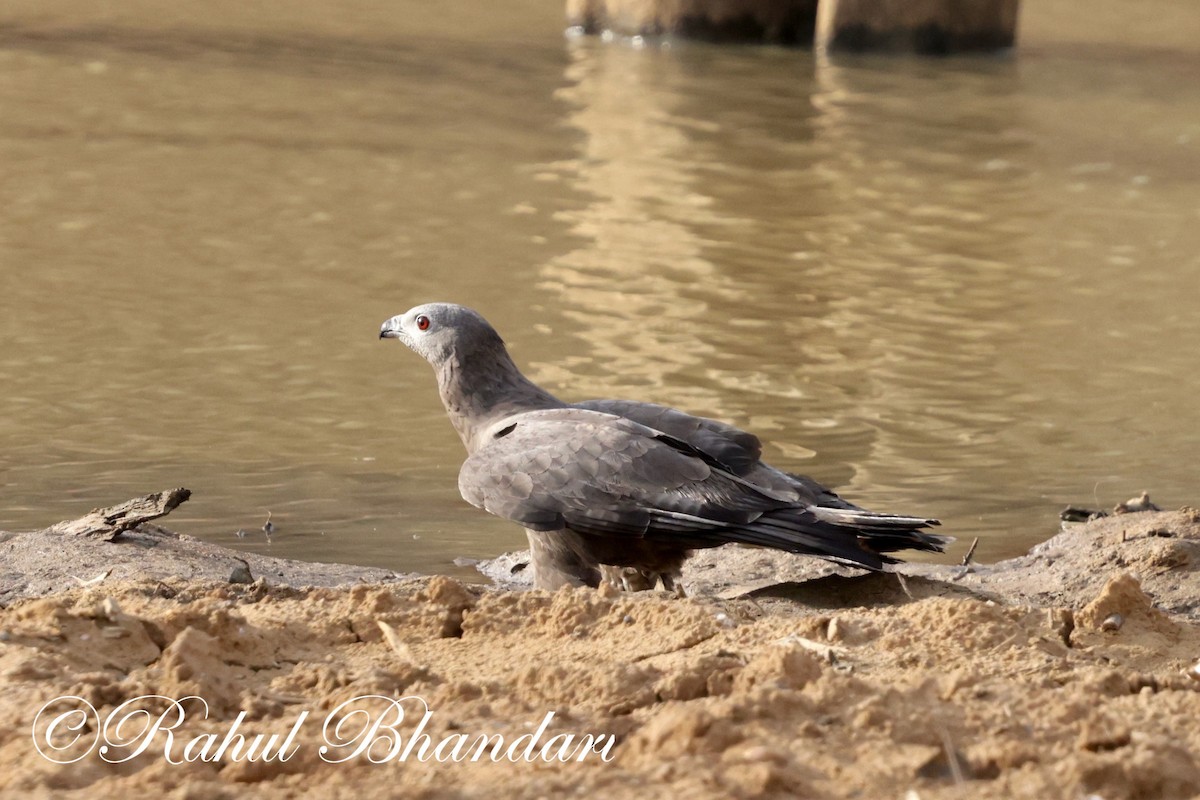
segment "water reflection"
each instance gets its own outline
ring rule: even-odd
[[[912,63],[884,71],[867,64],[837,64],[821,60],[812,103],[820,110],[814,168],[823,178],[824,215],[805,234],[811,245],[798,255],[807,281],[839,288],[809,337],[823,343],[815,371],[832,382],[855,389],[835,399],[851,426],[871,430],[869,451],[855,460],[854,492],[928,496],[964,534],[975,533],[965,519],[995,509],[991,487],[1002,477],[1027,470],[1026,451],[1013,440],[1021,421],[1033,415],[1024,386],[999,373],[998,355],[1018,328],[1029,322],[1027,301],[1035,283],[1022,258],[1029,218],[1039,213],[1020,162],[1029,144],[1011,133],[1022,125],[1014,71],[1004,62],[969,63],[932,73],[927,66]]]
[[[746,223],[714,213],[695,173],[696,157],[690,132],[711,123],[681,113],[683,65],[664,51],[636,52],[575,41],[566,75],[568,85],[557,94],[568,109],[567,122],[585,134],[577,158],[553,165],[586,200],[581,208],[559,212],[556,216],[584,246],[551,259],[541,267],[539,287],[551,295],[550,302],[586,344],[586,356],[536,364],[540,378],[569,386],[576,395],[603,395],[617,387],[651,395],[670,385],[691,403],[719,409],[720,394],[686,376],[697,373],[716,350],[694,336],[710,308],[710,298],[728,292],[732,284],[707,256],[696,226],[707,224],[727,227]]]
[[[775,53],[725,55],[708,49],[648,52],[584,43],[573,45],[568,87],[560,92],[571,124],[585,133],[578,158],[555,165],[588,200],[581,208],[559,214],[584,245],[543,264],[541,288],[574,326],[583,356],[535,365],[540,378],[566,386],[574,396],[623,394],[666,402],[750,426],[768,440],[779,465],[819,473],[868,503],[920,505],[959,524],[989,508],[988,485],[1022,466],[1025,450],[1007,441],[1026,412],[1028,393],[997,371],[997,353],[1021,322],[1034,277],[1017,266],[1027,220],[1037,212],[1020,159],[1027,142],[1005,133],[1020,121],[1013,70],[1003,63],[935,74],[914,65],[901,75],[864,66],[800,65]],[[712,74],[738,74],[736,96],[714,90]],[[953,119],[929,111],[957,103],[967,110]],[[987,104],[969,101],[984,86]],[[887,126],[880,125],[879,102],[887,107]]]

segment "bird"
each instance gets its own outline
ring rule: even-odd
[[[888,554],[907,549],[942,553],[952,538],[928,533],[938,519],[872,512],[846,501],[811,478],[776,469],[761,460],[762,446],[757,436],[722,421],[692,415],[664,405],[628,400],[597,399],[571,403],[559,399],[521,374],[497,331],[475,310],[451,303],[428,303],[387,319],[380,328],[379,339],[398,339],[433,366],[442,403],[467,452],[457,480],[460,494],[472,505],[524,527],[530,544],[534,588],[554,590],[563,586],[599,586],[603,580],[629,590],[661,587],[682,596],[681,566],[694,551],[733,542],[808,555],[877,572],[900,560]]]

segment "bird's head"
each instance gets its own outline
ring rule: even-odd
[[[378,337],[398,339],[437,368],[455,354],[461,359],[481,350],[503,349],[503,341],[487,321],[474,310],[458,305],[443,303],[431,303],[417,306],[384,322]]]

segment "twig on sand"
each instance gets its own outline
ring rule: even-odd
[[[397,630],[385,621],[377,619],[376,623],[382,634],[383,638],[395,654],[403,662],[413,664],[417,663],[415,657],[411,648],[402,638]]]
[[[816,655],[831,664],[837,664],[840,656],[845,652],[836,647],[799,636],[795,634],[790,634],[776,641],[781,645],[795,645]]]
[[[970,547],[961,562],[961,566],[967,566],[970,564],[979,542],[979,538],[975,537]]]
[[[74,579],[80,587],[86,587],[98,584],[102,582],[112,573],[113,569],[111,567],[96,576],[90,579],[84,579],[72,574],[70,577]]]
[[[965,775],[956,750],[948,731],[943,727],[939,725],[938,730],[946,757],[948,766],[953,780],[955,784],[960,785],[965,782]]]

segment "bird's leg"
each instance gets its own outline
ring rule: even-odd
[[[676,597],[682,599],[687,597],[686,593],[683,586],[681,573],[678,570],[660,573],[660,575],[664,590],[674,593]]]
[[[526,529],[530,546],[534,588],[553,591],[564,586],[583,586],[598,587],[601,579],[600,565],[579,552],[578,535],[568,531],[537,531]]]

